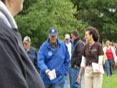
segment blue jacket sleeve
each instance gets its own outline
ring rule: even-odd
[[[65,59],[64,63],[65,71],[65,75],[69,74],[68,73],[70,62],[70,58],[68,50],[66,44],[65,47]]]
[[[45,48],[43,44],[40,48],[40,49],[37,55],[37,60],[38,66],[39,66],[41,70],[45,72],[45,70],[49,69],[48,68],[46,64],[45,63],[45,53],[44,55],[45,51]]]

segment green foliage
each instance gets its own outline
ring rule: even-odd
[[[24,0],[23,11],[22,10],[21,14],[27,14],[27,12],[28,14],[27,9],[33,5],[33,4],[37,2],[37,0]]]
[[[89,25],[96,26],[94,27],[98,28],[98,30],[100,34],[100,40],[103,41],[101,40],[106,40],[108,39],[112,41],[116,41],[117,43],[116,35],[117,37],[117,6],[116,8],[117,4],[117,0],[70,0],[74,3],[74,7],[77,6],[77,14],[75,14],[75,15],[78,20],[82,20],[83,22],[88,24]],[[116,10],[114,11],[111,10]]]
[[[107,77],[107,74],[105,72],[103,79],[103,83],[102,88],[117,88],[117,84],[116,86],[117,80],[117,70],[115,70],[114,69],[113,74],[111,77]]]
[[[72,3],[68,0],[36,0],[36,3],[33,3],[33,5],[29,7],[29,8],[25,10],[27,12],[26,14],[22,14],[22,13],[18,16],[17,15],[16,20],[18,24],[19,30],[21,33],[23,37],[27,35],[29,35],[31,37],[33,46],[36,46],[34,47],[39,48],[42,43],[48,38],[48,31],[50,27],[56,27],[58,30],[58,35],[59,39],[64,40],[64,35],[67,33],[71,33],[74,29],[78,29],[79,30],[81,34],[81,38],[85,37],[84,36],[84,30],[86,26],[86,24],[83,24],[82,21],[78,21],[74,16],[75,12],[76,14],[76,10],[77,9],[73,8],[73,3]]]

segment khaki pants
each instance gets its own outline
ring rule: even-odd
[[[102,74],[94,73],[92,67],[88,66],[85,68],[85,87],[88,88],[101,88],[102,87],[103,75]]]

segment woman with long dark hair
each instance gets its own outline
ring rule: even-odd
[[[97,29],[93,27],[89,27],[87,28],[86,29],[85,36],[86,40],[86,44],[83,50],[82,54],[82,58],[81,67],[78,78],[77,79],[78,83],[80,83],[80,76],[84,68],[85,68],[85,76],[84,74],[85,84],[86,88],[101,88],[103,76],[100,71],[100,69],[102,66],[103,50],[101,45],[98,41],[98,37],[99,39]],[[92,63],[96,63],[98,65],[98,69],[97,67],[96,72],[94,72],[93,68]]]

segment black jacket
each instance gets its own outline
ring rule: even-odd
[[[80,66],[82,58],[82,50],[84,46],[84,45],[83,41],[79,38],[78,37],[75,41],[74,39],[74,47],[71,59],[71,67],[74,67],[76,65],[78,68]]]
[[[45,88],[43,83],[38,72],[36,70],[28,56],[24,49],[22,42],[22,40],[20,34],[17,29],[12,29],[7,25],[6,25],[1,17],[0,18],[0,88]]]

